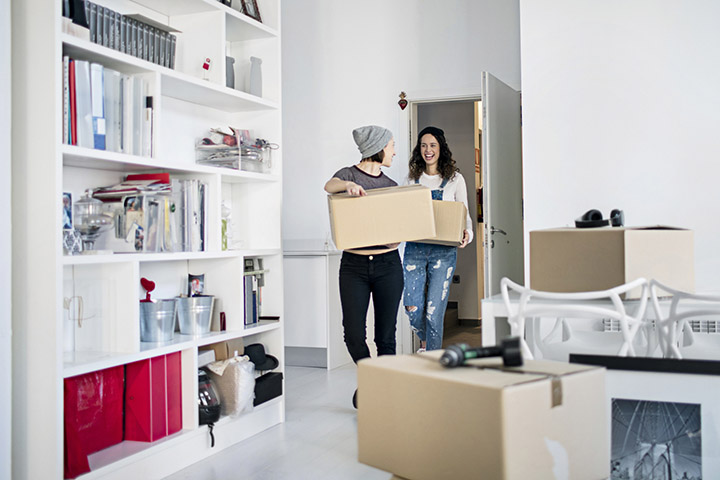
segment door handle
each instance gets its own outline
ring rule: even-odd
[[[490,233],[493,234],[498,233],[503,235],[507,235],[507,234],[504,230],[496,228],[497,227],[491,226],[490,229]]]

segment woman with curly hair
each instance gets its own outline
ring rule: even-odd
[[[457,258],[457,248],[452,246],[407,242],[405,247],[403,264],[405,289],[404,296],[404,305],[412,328],[420,340],[420,351],[441,349],[442,345],[444,317],[447,306],[449,289]],[[418,183],[431,188],[433,200],[456,201],[464,203],[467,209],[467,188],[464,178],[459,172],[447,143],[443,130],[430,126],[421,131],[409,162],[408,184]],[[468,212],[462,243],[458,248],[464,248],[473,238],[472,223]]]

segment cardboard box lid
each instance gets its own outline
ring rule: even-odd
[[[382,195],[387,195],[398,194],[409,191],[416,190],[431,190],[427,187],[419,184],[410,184],[412,185],[407,185],[387,187],[371,189],[366,190],[367,197],[372,197]],[[337,193],[328,195],[329,198],[334,201],[342,201],[348,199],[356,199],[364,197],[353,196],[346,192]]]
[[[237,338],[229,339],[225,341],[200,346],[198,350],[213,350],[215,355],[215,361],[224,360],[231,358],[236,355],[244,355],[244,340],[241,336]]]
[[[532,234],[537,232],[548,233],[559,232],[557,233],[574,232],[590,232],[594,233],[601,232],[615,232],[613,233],[632,231],[693,231],[687,228],[662,225],[654,225],[652,226],[617,227],[604,226],[604,227],[583,228],[569,227],[560,227],[534,230],[529,233]]]
[[[550,381],[552,377],[559,377],[594,370],[599,367],[540,360],[526,360],[522,367],[503,367],[502,360],[498,357],[470,360],[467,365],[479,368],[447,368],[440,365],[439,360],[443,350],[437,350],[414,355],[381,356],[371,360],[365,359],[358,364],[359,368],[376,368],[388,370],[400,371],[410,375],[419,375],[444,381],[461,383],[496,390],[500,390],[537,381]]]

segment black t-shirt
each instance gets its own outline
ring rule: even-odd
[[[351,181],[361,186],[366,190],[378,188],[397,186],[397,183],[382,172],[376,176],[370,175],[354,165],[350,167],[344,167],[334,174],[333,177],[338,178],[344,181]]]

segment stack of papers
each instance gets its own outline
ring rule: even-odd
[[[124,197],[132,195],[145,194],[160,194],[164,193],[169,194],[171,189],[168,173],[162,174],[128,175],[125,181],[115,185],[98,188],[92,193],[94,197],[106,202],[115,201],[119,201]]]

